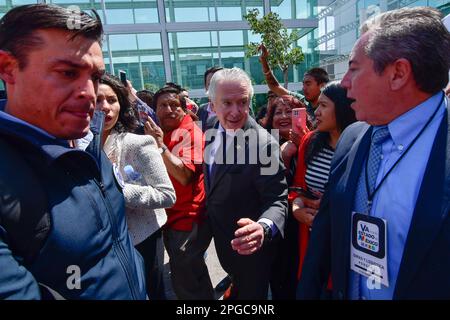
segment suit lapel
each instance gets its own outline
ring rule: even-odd
[[[450,134],[449,130],[450,126],[447,109],[436,136],[420,189],[404,250],[394,294],[394,299],[401,299],[405,293],[409,284],[413,279],[414,274],[416,273],[430,248],[441,227],[442,223],[447,216],[448,212],[450,158]]]
[[[336,254],[334,256],[337,260],[337,266],[344,267],[336,272],[343,276],[343,281],[340,285],[346,290],[348,281],[348,274],[350,258],[350,249],[351,217],[358,180],[366,157],[369,150],[372,130],[372,127],[369,126],[362,130],[352,145],[346,156],[336,167],[335,172],[343,170],[345,172],[341,175],[337,174],[339,180],[331,183],[336,186],[336,190],[330,204],[332,211],[332,222],[334,231],[333,243],[335,243]],[[345,264],[341,263],[345,260]]]

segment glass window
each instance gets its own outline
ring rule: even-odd
[[[250,9],[258,8],[262,16],[263,10],[263,0],[244,1],[228,0],[205,1],[201,2],[192,0],[165,0],[166,20],[168,22],[195,22],[218,21],[239,21],[243,20],[243,16]]]
[[[112,54],[114,72],[117,76],[119,68],[127,73],[127,78],[132,81],[134,87],[138,90],[146,88],[153,90],[162,86],[165,82],[165,75],[162,54],[160,33],[153,33],[149,34],[137,34],[111,35],[108,37]],[[105,59],[105,64],[109,63],[109,59]]]
[[[159,23],[158,15],[157,6],[156,0],[105,0],[107,24],[128,24],[151,23]]]
[[[283,19],[295,19],[310,18],[318,14],[317,4],[317,0],[271,0],[270,3],[271,7],[271,11],[276,13]]]
[[[214,1],[205,1],[201,2],[192,0],[168,0],[164,1],[166,14],[166,22],[195,22],[216,21],[216,18],[214,5]]]
[[[220,64],[217,31],[211,32],[185,32],[169,33],[169,43],[171,56],[172,74],[173,81],[188,89],[200,89],[204,87],[204,83],[203,76],[205,71],[212,66]]]
[[[36,4],[37,2],[37,0],[14,0],[10,1],[2,0],[0,2],[0,18],[4,16],[4,14],[14,7],[27,4]]]

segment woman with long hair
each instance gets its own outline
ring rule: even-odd
[[[163,266],[164,252],[161,229],[167,220],[164,208],[172,207],[176,199],[175,192],[153,137],[149,135],[138,135],[133,133],[138,125],[138,116],[129,99],[129,90],[116,78],[106,73],[100,81],[97,97],[97,105],[105,114],[105,120],[102,139],[103,149],[113,164],[114,169],[117,179],[122,185],[126,208],[127,224],[133,243],[144,259],[146,277],[147,293],[150,299],[159,300],[165,299],[163,280]]]
[[[339,82],[331,82],[325,86],[319,98],[319,102],[315,114],[317,121],[317,129],[306,134],[301,141],[298,153],[297,167],[294,178],[293,186],[301,189],[290,193],[289,197],[292,202],[292,209],[293,215],[299,223],[299,263],[297,279],[300,278],[301,270],[309,239],[311,226],[319,208],[322,195],[326,187],[330,171],[330,166],[336,145],[341,134],[347,126],[356,121],[355,114],[353,110],[350,106],[353,101],[347,97],[347,91],[341,86]]]

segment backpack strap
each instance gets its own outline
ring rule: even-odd
[[[20,263],[26,266],[32,263],[47,239],[51,226],[50,214],[48,209],[47,198],[46,194],[36,174],[24,156],[27,148],[29,152],[34,152],[27,143],[9,136],[0,135],[0,148],[1,152],[0,171],[0,224],[6,230],[7,238],[3,240],[7,242],[15,257]]]

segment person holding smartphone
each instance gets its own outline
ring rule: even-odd
[[[352,100],[346,97],[346,90],[337,82],[332,82],[326,85],[319,98],[319,102],[315,114],[317,121],[317,129],[304,135],[300,143],[297,161],[297,166],[293,182],[293,186],[302,188],[303,192],[291,191],[289,195],[292,205],[292,212],[294,217],[299,223],[299,265],[296,279],[300,278],[301,270],[309,239],[311,226],[319,208],[322,195],[325,189],[328,180],[331,161],[338,140],[342,132],[347,126],[356,121],[354,110],[350,107]]]
[[[167,220],[166,208],[170,208],[176,202],[176,195],[155,140],[152,136],[134,134],[138,121],[138,115],[129,98],[129,89],[118,78],[106,73],[101,77],[98,89],[96,105],[105,113],[105,121],[103,129],[102,142],[103,149],[113,165],[113,172],[122,189],[125,202],[127,225],[133,244],[144,260],[147,294],[150,300],[166,300],[163,277],[164,263],[164,248],[161,229]]]

